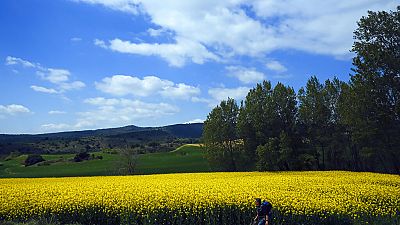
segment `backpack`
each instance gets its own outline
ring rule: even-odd
[[[267,201],[263,201],[261,205],[262,209],[262,210],[265,214],[266,215],[270,215],[270,213],[272,209],[272,205],[271,203]]]

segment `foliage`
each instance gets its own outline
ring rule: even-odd
[[[87,152],[80,152],[82,153],[77,153],[74,158],[74,162],[80,162],[85,160],[89,160],[90,158],[90,154]]]
[[[218,224],[222,225],[249,224],[254,216],[254,198],[259,197],[266,199],[274,205],[273,214],[274,224],[395,224],[399,221],[400,211],[400,181],[399,176],[369,173],[341,172],[283,172],[275,173],[244,172],[240,173],[210,173],[137,176],[99,177],[50,178],[34,179],[0,179],[0,220],[24,221],[52,217],[61,223],[104,224]]]
[[[127,148],[129,147],[121,149],[119,151],[121,157],[121,161],[119,162],[118,163],[120,167],[119,169],[119,173],[123,175],[131,175],[135,173],[136,171],[139,153],[138,155],[138,149],[134,148]]]
[[[29,166],[36,164],[40,162],[45,161],[41,155],[35,154],[32,154],[28,155],[28,156],[24,162],[24,164],[26,167]]]
[[[213,166],[219,166],[215,169],[220,169],[228,171],[237,171],[239,168],[239,164],[242,153],[242,145],[238,139],[237,130],[237,123],[239,111],[239,107],[234,100],[228,98],[228,101],[222,101],[219,106],[215,107],[209,115],[204,123],[203,140],[207,153],[207,157]]]
[[[246,165],[254,165],[259,170],[339,170],[370,171],[400,174],[400,156],[399,152],[400,140],[400,5],[396,11],[384,12],[368,12],[368,16],[361,18],[354,33],[354,43],[352,51],[356,54],[353,59],[354,71],[348,84],[335,78],[321,82],[313,75],[296,94],[292,87],[278,83],[273,87],[269,81],[264,81],[249,91],[239,110],[235,109],[234,114],[227,114],[222,104],[227,104],[226,100],[211,111],[205,124],[203,137],[209,157],[226,172],[232,163],[222,158],[211,157],[217,152],[223,152],[214,149],[223,149],[223,143],[240,143],[240,149],[234,151],[242,153]],[[234,120],[225,119],[223,115],[233,115]],[[218,142],[209,137],[218,137]],[[229,126],[230,130],[220,130]],[[231,98],[227,102],[235,102]]]
[[[358,27],[354,34],[355,40],[352,51],[357,54],[353,59],[354,73],[351,77],[346,93],[341,110],[343,122],[347,129],[354,146],[353,154],[357,160],[356,165],[358,170],[379,171],[386,171],[400,174],[400,157],[398,153],[400,142],[400,137],[399,133],[400,129],[400,5],[395,12],[368,12],[368,17],[362,17],[358,23]]]

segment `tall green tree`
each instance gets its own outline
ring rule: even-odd
[[[288,86],[283,85],[283,84],[279,82],[274,88],[271,97],[272,109],[273,127],[274,129],[273,136],[280,136],[282,131],[289,135],[294,135],[298,110],[297,107],[297,97],[295,92],[293,88]]]
[[[219,106],[215,107],[210,113],[204,123],[203,134],[202,138],[207,152],[207,156],[212,166],[214,166],[216,170],[231,171],[236,171],[240,169],[241,158],[243,157],[243,145],[241,140],[239,140],[237,130],[237,122],[239,114],[239,108],[235,100],[228,98],[228,100],[221,102]]]
[[[319,169],[325,169],[325,162],[326,156],[325,156],[327,145],[327,137],[329,130],[330,110],[327,103],[326,98],[326,94],[324,85],[320,83],[318,79],[313,75],[307,82],[306,87],[299,90],[298,98],[300,103],[299,108],[299,120],[300,124],[304,126],[305,130],[305,142],[309,144],[309,153],[313,155],[317,161]]]
[[[243,106],[241,112],[239,124],[241,125],[246,125],[247,129],[251,129],[251,131],[247,130],[247,133],[243,133],[244,129],[241,126],[240,129],[241,133],[245,142],[251,139],[255,139],[257,144],[265,144],[268,140],[269,137],[273,136],[274,131],[273,126],[273,114],[272,93],[273,91],[271,83],[268,81],[263,81],[263,83],[257,84],[255,88],[251,89],[247,95]],[[251,136],[247,136],[247,134]]]
[[[345,128],[341,123],[341,117],[339,108],[340,106],[340,102],[343,96],[343,89],[347,87],[347,84],[335,77],[334,79],[325,81],[324,90],[324,97],[326,106],[329,111],[329,115],[327,123],[328,132],[326,134],[326,138],[325,138],[327,146],[326,157],[326,169],[348,169],[350,164],[349,162],[351,157],[348,138]]]
[[[295,154],[296,145],[295,130],[297,111],[297,107],[296,94],[293,88],[279,83],[272,89],[271,83],[264,81],[263,84],[258,84],[256,88],[252,89],[249,93],[246,98],[245,104],[240,112],[244,114],[239,116],[241,126],[239,126],[246,147],[256,146],[257,166],[258,170],[274,170],[278,169],[287,170],[295,169],[293,158]],[[253,143],[249,146],[247,143]]]
[[[356,55],[353,59],[354,73],[351,77],[347,100],[352,103],[347,105],[352,109],[344,111],[343,118],[344,123],[350,130],[352,139],[358,152],[361,157],[363,170],[382,171],[400,173],[400,160],[399,156],[400,136],[400,24],[400,6],[397,11],[383,12],[368,12],[368,16],[362,17],[358,23],[358,27],[354,33],[354,44],[352,50]]]
[[[273,126],[271,118],[272,110],[271,96],[273,91],[271,83],[268,81],[264,81],[261,83],[257,84],[255,88],[251,89],[247,95],[245,101],[241,103],[240,114],[238,120],[238,130],[240,138],[243,142],[243,147],[247,157],[246,163],[249,167],[254,169],[257,159],[256,148],[260,145],[266,144],[273,133]]]

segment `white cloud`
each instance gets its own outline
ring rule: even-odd
[[[69,71],[64,69],[55,69],[49,68],[45,70],[47,71],[38,71],[37,74],[42,77],[42,79],[49,81],[52,83],[58,84],[61,83],[65,82],[69,80],[69,76],[71,75]]]
[[[197,97],[192,97],[191,100],[192,102],[199,103],[210,103],[210,99]]]
[[[166,32],[166,30],[161,28],[162,29],[157,29],[149,28],[147,31],[150,36],[155,37],[161,36],[162,34]]]
[[[112,98],[107,98],[109,99],[102,97],[97,97],[95,98],[89,98],[84,100],[84,103],[91,104],[89,105],[104,106],[109,106],[118,105],[121,101],[120,99]]]
[[[23,59],[10,56],[6,56],[6,65],[20,65],[24,67],[28,67],[32,68],[36,70],[36,74],[41,78],[55,85],[57,88],[46,88],[34,85],[31,86],[32,89],[40,92],[53,94],[56,93],[62,93],[69,90],[77,90],[82,88],[86,86],[82,81],[70,81],[70,77],[71,75],[70,71],[65,69],[49,68],[42,66],[38,63],[34,63]]]
[[[189,121],[188,121],[183,124],[186,124],[201,123],[205,122],[204,121],[204,119],[194,119]]]
[[[94,45],[98,46],[102,48],[107,48],[107,47],[104,41],[103,40],[95,39],[94,38],[94,42],[93,40]]]
[[[148,33],[153,36],[160,35],[159,30],[167,30],[172,32],[174,43],[133,43],[128,40],[113,39],[108,48],[118,52],[145,55],[157,55],[161,57],[173,66],[182,66],[189,61],[200,64],[210,60],[219,60],[237,56],[262,57],[274,50],[281,49],[292,49],[312,53],[329,55],[341,58],[348,56],[352,43],[353,32],[360,17],[367,14],[367,10],[382,10],[395,9],[398,3],[392,0],[362,0],[344,1],[328,0],[324,1],[314,0],[305,1],[291,0],[286,1],[272,0],[231,0],[213,1],[209,0],[197,1],[165,0],[166,1],[150,0],[143,1],[137,0],[80,0],[90,4],[99,4],[112,9],[135,14],[139,13],[149,17],[152,24],[161,28]]]
[[[137,96],[148,96],[161,89],[166,86],[172,86],[173,84],[172,82],[167,80],[163,80],[157,77],[153,76],[147,76],[142,79],[133,76],[121,75],[113,75],[115,76],[103,78],[101,82],[95,83],[97,89],[103,92],[118,96],[122,96],[130,94]]]
[[[44,124],[40,127],[45,131],[61,131],[72,130],[93,129],[124,126],[130,124],[136,124],[144,120],[148,120],[172,115],[179,112],[179,108],[173,105],[165,103],[151,103],[123,98],[111,98],[97,97],[95,98],[89,98],[84,100],[84,103],[94,108],[93,109],[77,113],[77,118],[75,122],[69,124],[65,123],[54,123]],[[54,111],[50,114],[61,114],[62,111]]]
[[[114,51],[125,53],[136,54],[148,56],[153,56],[151,55],[159,56],[168,62],[172,66],[181,67],[185,64],[187,60],[191,60],[193,62],[198,64],[202,64],[208,60],[213,60],[217,61],[219,59],[218,56],[208,51],[205,46],[200,43],[192,41],[188,39],[182,38],[177,38],[175,43],[135,43],[128,41],[124,41],[119,39],[115,39],[111,40],[109,45],[106,47]]]
[[[66,112],[64,111],[56,110],[52,110],[47,113],[51,115],[62,114],[66,114]]]
[[[210,99],[202,98],[192,98],[193,103],[194,102],[198,102],[207,103],[209,107],[214,107],[218,105],[221,101],[226,100],[229,98],[232,98],[239,102],[245,98],[247,94],[250,89],[249,87],[226,88],[223,87],[221,88],[210,88],[208,91],[208,95],[212,97]]]
[[[34,85],[33,85],[29,87],[35,91],[40,92],[46,93],[53,94],[55,94],[59,92],[55,90],[55,89],[43,87]]]
[[[197,87],[190,86],[182,83],[180,83],[173,86],[168,86],[164,87],[162,91],[160,91],[161,95],[168,98],[175,99],[186,99],[186,100],[191,98],[191,96],[195,96],[200,94],[200,89]]]
[[[96,82],[95,85],[97,89],[105,93],[108,93],[116,96],[135,95],[133,96],[145,97],[158,94],[164,97],[174,99],[188,99],[193,96],[200,94],[200,89],[196,87],[184,84],[183,83],[175,84],[172,81],[160,79],[159,77],[153,76],[146,76],[141,79],[137,77],[124,75],[113,75],[115,76],[103,78],[101,82]]]
[[[271,70],[279,73],[286,72],[287,70],[287,68],[278,61],[274,60],[272,60],[266,63],[266,67]]]
[[[80,81],[72,81],[74,82],[70,82],[60,83],[59,86],[62,91],[74,90],[78,90],[84,88],[86,86],[85,83],[84,83]]]
[[[138,120],[149,118],[157,118],[174,114],[180,111],[178,107],[165,103],[148,103],[137,100],[133,100],[121,98],[104,98],[100,97],[96,98],[85,99],[85,103],[96,106],[95,110],[78,113],[80,118],[74,126],[79,129],[91,127],[118,126],[135,123]]]
[[[225,69],[229,71],[229,76],[235,77],[241,81],[243,83],[247,84],[260,82],[264,80],[265,78],[265,74],[256,70],[255,68],[247,68],[239,66],[229,66],[225,68]]]
[[[249,92],[250,88],[246,87],[239,87],[235,88],[210,88],[208,92],[211,97],[213,97],[213,99],[220,101],[225,100],[229,97],[239,101],[240,100],[244,99],[248,92]]]
[[[209,98],[193,97],[192,96],[191,101],[197,103],[205,103],[210,107],[214,107],[220,104],[221,101],[226,100],[229,98],[233,98],[234,99],[238,102],[244,99],[245,99],[246,96],[250,89],[249,87],[243,87],[231,88],[219,87],[217,88],[210,88],[208,91],[208,95],[211,97]]]
[[[133,14],[137,14],[138,13],[138,9],[140,6],[140,5],[131,0],[74,0],[72,1],[79,2],[84,2],[92,4],[96,4],[105,6],[111,8],[111,9],[120,11]]]
[[[33,63],[26,60],[24,60],[20,58],[9,56],[8,57],[7,55],[5,64],[8,65],[20,65],[24,67],[29,67],[33,68],[37,66],[37,65]]]
[[[26,107],[22,105],[15,104],[12,104],[8,105],[0,105],[0,114],[17,115],[17,114],[30,113],[31,111]]]

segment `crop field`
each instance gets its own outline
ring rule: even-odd
[[[202,173],[93,177],[39,178],[12,178],[0,179],[0,221],[24,221],[49,217],[62,223],[77,222],[83,224],[216,224],[223,225],[242,224],[249,225],[254,215],[254,198],[259,197],[269,200],[273,205],[273,224],[399,224],[400,200],[400,176],[370,173],[338,172],[286,172],[270,173],[252,172],[230,173]]]

